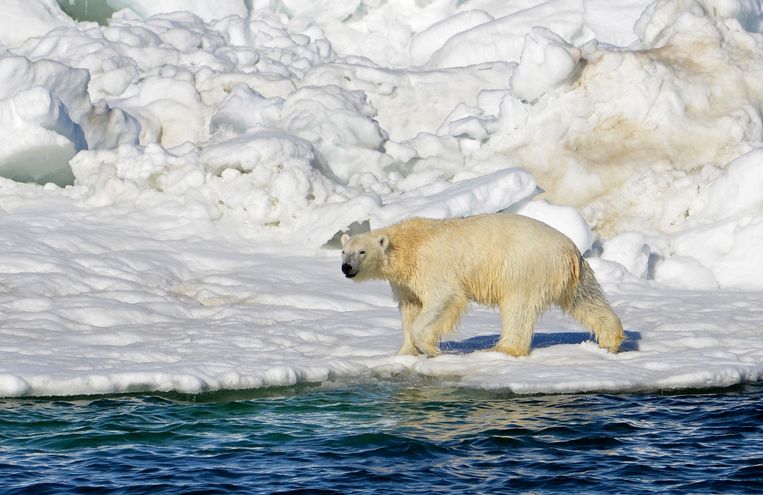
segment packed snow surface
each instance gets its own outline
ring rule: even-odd
[[[101,22],[71,20],[53,0],[9,0],[0,19],[0,351],[0,396],[97,394],[130,391],[174,390],[188,393],[336,380],[431,379],[451,385],[527,393],[649,390],[725,386],[762,379],[763,361],[763,7],[759,0],[535,0],[333,1],[279,0],[229,1],[110,0]],[[380,282],[358,285],[340,276],[337,234],[384,226],[411,216],[454,217],[501,211],[514,212],[542,220],[568,235],[588,258],[626,329],[628,339],[619,355],[600,350],[585,331],[556,310],[543,316],[529,357],[513,358],[490,351],[500,325],[496,312],[475,306],[436,358],[394,356],[401,340],[399,317],[388,287]]]

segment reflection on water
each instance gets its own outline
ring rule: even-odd
[[[471,437],[487,428],[499,428],[507,432],[514,430],[520,434],[534,430],[538,430],[550,424],[569,422],[573,416],[588,414],[592,420],[601,412],[594,410],[586,410],[585,405],[579,403],[578,396],[568,395],[545,396],[537,398],[523,398],[502,396],[479,391],[469,391],[430,387],[425,388],[404,388],[393,396],[391,416],[407,417],[406,421],[398,425],[410,435],[438,441],[452,441]]]

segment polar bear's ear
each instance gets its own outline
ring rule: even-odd
[[[348,234],[343,234],[341,237],[341,245],[343,246],[349,241],[350,237]]]
[[[385,252],[388,249],[389,245],[389,240],[388,236],[384,235],[383,235],[378,238],[378,240],[379,244]]]

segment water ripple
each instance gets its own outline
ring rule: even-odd
[[[384,384],[374,385],[213,394],[201,396],[124,396],[66,400],[0,399],[0,493],[26,493],[434,493],[763,493],[763,384],[709,393],[669,395],[585,395],[520,397],[484,392]]]

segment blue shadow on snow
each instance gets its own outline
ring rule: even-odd
[[[532,349],[537,349],[549,347],[555,345],[574,345],[593,340],[593,336],[587,332],[560,332],[558,333],[535,333],[533,336]],[[486,335],[468,338],[462,341],[445,341],[440,344],[440,348],[443,352],[458,353],[467,353],[471,352],[491,349],[499,339],[499,335]],[[620,352],[638,351],[638,342],[641,338],[641,334],[636,331],[626,331],[625,332],[626,340],[621,344]]]

